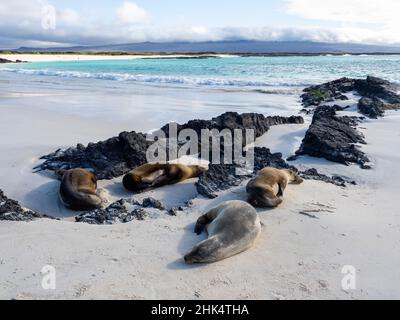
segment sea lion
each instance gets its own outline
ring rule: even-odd
[[[73,169],[71,170],[59,170],[57,173],[61,179],[61,184],[59,194],[61,202],[67,207],[73,210],[81,211],[99,208],[101,207],[103,200],[96,194],[97,184],[97,177],[92,173],[83,169]]]
[[[255,209],[247,203],[242,201],[228,201],[218,206],[199,218],[195,227],[195,233],[199,235],[206,228],[209,236],[207,240],[201,242],[193,248],[191,252],[185,255],[184,259],[187,264],[202,263],[213,263],[236,255],[250,248],[261,233],[261,222]]]
[[[279,169],[268,167],[260,171],[255,178],[250,181],[247,186],[247,193],[249,194],[248,201],[250,204],[256,207],[262,207],[273,208],[279,206],[283,201],[281,198],[288,184],[288,183],[295,184],[299,184],[303,183],[303,179],[296,173],[292,170],[286,169]],[[277,185],[278,192],[274,191]]]
[[[124,176],[123,180],[123,184],[126,189],[133,192],[142,192],[149,189],[175,184],[185,180],[197,177],[207,169],[196,165],[190,165],[190,166],[179,164],[164,164],[156,163],[154,164],[146,164],[133,170]]]

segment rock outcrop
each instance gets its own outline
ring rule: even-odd
[[[328,176],[323,174],[320,174],[316,169],[312,168],[305,171],[299,172],[300,176],[305,179],[308,180],[314,180],[332,184],[342,187],[346,187],[348,184],[353,185],[357,185],[356,181],[353,180],[347,177],[339,176],[340,175],[335,175],[331,177]]]
[[[13,61],[6,59],[0,58],[0,63],[12,63]]]
[[[305,89],[304,93],[301,97],[305,108],[316,107],[324,103],[331,102],[339,99],[342,100],[348,100],[348,98],[345,94],[352,91],[359,94],[362,97],[359,104],[361,107],[359,111],[373,118],[383,115],[385,109],[391,109],[390,105],[396,105],[400,104],[400,95],[398,94],[399,86],[391,83],[390,82],[376,77],[369,76],[365,79],[357,79],[343,78],[320,85],[313,86]],[[374,106],[370,107],[372,103]],[[375,107],[379,105],[378,109]],[[365,100],[367,98],[370,100]]]
[[[266,167],[271,166],[278,168],[288,168],[297,169],[287,164],[283,158],[281,153],[271,153],[269,149],[265,148],[254,148],[255,162],[254,172],[248,175],[238,175],[236,170],[241,168],[241,166],[235,164],[229,165],[221,164],[217,165],[213,164],[209,165],[209,170],[201,174],[196,185],[198,193],[208,198],[213,198],[217,197],[216,193],[222,191],[226,190],[232,187],[239,186],[244,181],[252,177],[260,170]]]
[[[255,160],[255,165],[254,172],[248,175],[238,175],[236,170],[241,169],[241,165],[222,165],[210,165],[209,170],[201,174],[196,185],[198,193],[204,197],[212,199],[217,197],[217,193],[238,186],[243,182],[254,177],[262,169],[270,166],[281,169],[291,169],[300,174],[304,179],[321,181],[343,187],[349,184],[355,185],[356,182],[346,177],[336,176],[329,177],[320,173],[315,169],[311,169],[301,172],[295,167],[288,164],[282,157],[282,153],[272,153],[268,148],[254,148]]]
[[[20,204],[17,201],[7,198],[2,190],[0,190],[0,221],[11,221],[28,222],[40,218],[45,218],[54,219],[48,216],[43,215],[33,211],[22,208]]]
[[[271,126],[287,124],[301,124],[305,122],[302,116],[280,117],[281,116],[266,117],[261,114],[250,113],[240,114],[233,112],[228,112],[210,120],[194,120],[182,125],[178,124],[177,126],[178,134],[181,130],[188,129],[192,129],[197,133],[200,138],[201,134],[201,130],[206,129],[210,130],[215,129],[221,131],[228,128],[232,133],[235,130],[240,130],[253,129],[255,132],[255,137],[259,137],[266,133],[270,128]],[[168,124],[161,129],[168,135],[169,124]]]
[[[146,163],[146,152],[151,143],[146,140],[145,134],[133,132],[123,132],[117,137],[111,138],[105,141],[95,143],[91,143],[86,147],[80,144],[76,147],[65,150],[58,150],[51,154],[41,157],[45,162],[34,169],[38,171],[49,170],[55,171],[62,169],[84,168],[89,169],[94,172],[98,179],[110,179],[124,175],[132,169]]]
[[[385,110],[385,104],[378,98],[370,98],[364,97],[359,100],[358,107],[359,112],[368,117],[374,119],[384,116]]]
[[[310,127],[306,134],[299,151],[296,152],[296,155],[308,155],[314,157],[324,158],[331,161],[341,163],[347,165],[354,163],[358,164],[363,168],[370,168],[366,163],[370,162],[366,155],[362,152],[357,144],[365,144],[364,136],[355,129],[360,119],[354,117],[342,116],[338,116],[336,112],[342,109],[337,106],[319,106],[316,110]]]
[[[96,176],[100,179],[110,179],[121,176],[138,166],[142,165],[146,163],[146,151],[152,142],[146,140],[146,136],[142,133],[130,132],[123,132],[117,137],[112,138],[105,141],[90,144],[86,147],[80,144],[76,147],[65,150],[60,149],[55,152],[41,158],[44,162],[34,169],[38,171],[49,170],[54,171],[62,169],[84,168],[93,171]],[[288,118],[284,117],[265,117],[259,114],[246,114],[240,115],[237,113],[229,112],[211,120],[194,120],[182,125],[178,125],[178,133],[184,129],[192,129],[200,135],[202,129],[216,129],[220,130],[227,129],[231,130],[240,129],[244,131],[246,129],[254,129],[257,138],[269,130],[270,126],[289,123],[304,123],[304,118],[293,116]],[[162,129],[168,137],[169,125],[165,125]]]
[[[343,94],[355,90],[355,81],[357,80],[346,78],[342,78],[340,79],[319,85],[314,86],[304,89],[304,93],[301,97],[303,102],[303,105],[307,108],[311,107],[315,107],[327,102],[331,102],[335,100],[348,100],[347,96]]]
[[[399,86],[387,81],[380,78],[370,76],[365,80],[359,79],[355,80],[355,89],[361,96],[366,97],[373,99],[379,98],[384,102],[390,104],[400,104],[400,95],[396,94],[399,89]]]

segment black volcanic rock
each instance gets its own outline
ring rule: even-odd
[[[133,132],[123,132],[118,137],[114,137],[102,142],[95,143],[91,143],[86,147],[80,144],[76,147],[65,150],[58,150],[51,154],[42,157],[46,162],[35,168],[37,171],[48,170],[55,171],[61,169],[83,168],[92,170],[98,179],[111,179],[125,174],[135,167],[142,165],[146,163],[146,152],[151,143],[146,140],[145,134]]]
[[[40,158],[46,161],[34,169],[38,171],[49,170],[56,171],[62,169],[84,168],[93,171],[98,179],[110,179],[121,176],[138,166],[142,165],[146,163],[146,152],[152,142],[146,140],[146,136],[142,133],[130,132],[123,132],[118,137],[114,137],[107,140],[96,143],[91,143],[86,147],[80,144],[75,147],[64,150],[60,149],[53,153]],[[269,126],[290,123],[304,123],[304,119],[300,116],[284,117],[265,117],[259,114],[246,114],[240,115],[237,113],[229,112],[210,120],[194,120],[182,125],[178,125],[178,132],[184,129],[192,129],[198,133],[200,138],[202,129],[217,129],[221,131],[224,129],[234,130],[239,128],[244,133],[246,129],[254,129],[257,138],[269,130]],[[169,125],[165,125],[162,129],[168,136]]]
[[[368,168],[367,164],[369,160],[356,144],[366,144],[363,135],[356,130],[359,119],[354,117],[349,117],[345,116],[341,117],[336,114],[340,107],[321,106],[316,109],[311,126],[307,132],[299,151],[296,152],[297,155],[306,155],[323,158],[335,162],[346,164],[355,163],[364,168]]]
[[[376,77],[368,76],[366,80],[355,80],[355,88],[361,96],[366,97],[373,99],[377,98],[382,99],[385,103],[392,104],[400,104],[400,95],[397,94],[397,90],[400,90],[399,86],[394,84],[390,82]]]
[[[11,63],[14,62],[6,59],[0,58],[0,63]]]
[[[165,209],[164,205],[158,200],[150,197],[143,200],[143,207],[148,208],[154,208],[160,210],[165,210]]]
[[[371,99],[371,98],[364,97],[359,100],[358,106],[359,112],[373,119],[384,116],[385,108],[385,104],[379,98],[375,98]]]
[[[209,120],[193,120],[183,125],[177,124],[178,135],[181,130],[188,129],[192,129],[201,137],[201,130],[206,129],[210,130],[215,129],[221,131],[228,128],[230,131],[252,129],[255,131],[255,137],[259,137],[266,133],[270,128],[270,126],[289,124],[301,124],[305,122],[302,116],[280,117],[281,116],[266,117],[262,114],[250,113],[241,114],[234,112],[228,112]],[[168,135],[169,129],[169,124],[168,124],[161,129]]]
[[[122,199],[112,204],[105,209],[98,209],[88,212],[83,213],[75,218],[76,222],[86,223],[90,224],[99,225],[107,225],[119,223],[127,223],[136,220],[144,220],[147,215],[146,211],[141,208],[134,208],[125,200]]]
[[[252,177],[260,170],[266,167],[270,166],[278,168],[290,168],[295,170],[297,169],[287,164],[283,159],[281,153],[272,154],[268,148],[254,148],[255,162],[254,172],[252,172],[247,175],[237,175],[237,169],[242,169],[241,165],[231,164],[233,165],[218,164],[220,165],[211,164],[208,170],[200,175],[199,179],[196,185],[198,193],[208,198],[213,198],[217,197],[216,192],[223,191],[235,186],[239,186],[244,181]]]
[[[333,184],[342,187],[346,187],[347,184],[356,185],[358,184],[353,180],[346,177],[335,175],[331,177],[328,176],[323,174],[320,174],[316,169],[312,168],[305,171],[299,172],[300,176],[306,180],[310,180],[323,181],[323,182]]]
[[[2,190],[0,190],[0,221],[11,221],[28,222],[38,218],[45,218],[54,219],[48,216],[43,215],[33,211],[27,210],[21,207],[17,201],[7,198]]]
[[[358,79],[342,78],[337,80],[314,86],[304,89],[304,93],[301,97],[304,105],[306,108],[318,106],[324,103],[336,100],[347,100],[348,98],[344,94],[352,91],[356,92],[364,98],[369,98],[376,101],[378,98],[385,104],[400,104],[400,97],[397,93],[399,86],[377,77],[368,76],[366,79]]]
[[[304,93],[301,97],[304,105],[306,107],[318,106],[322,103],[331,102],[338,99],[341,100],[349,100],[344,94],[345,93],[355,90],[356,84],[355,86],[356,81],[354,79],[346,78],[342,78],[337,80],[314,86],[304,89]]]
[[[290,169],[296,172],[306,180],[316,180],[344,187],[348,184],[356,185],[355,181],[352,180],[345,177],[337,176],[330,177],[319,173],[316,169],[311,169],[301,172],[295,167],[288,164],[282,157],[282,153],[271,153],[269,149],[265,148],[254,148],[255,158],[255,163],[254,172],[250,173],[247,175],[238,175],[236,170],[243,168],[239,165],[210,165],[209,170],[201,174],[196,185],[198,193],[204,197],[212,199],[217,197],[217,193],[238,186],[244,181],[254,177],[258,172],[266,167],[273,167],[281,169]]]

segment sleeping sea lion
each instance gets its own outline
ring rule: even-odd
[[[74,169],[70,170],[59,170],[57,173],[61,179],[61,184],[59,194],[61,202],[67,207],[73,210],[80,211],[95,209],[101,207],[103,200],[96,194],[97,186],[97,177],[92,173],[83,169]]]
[[[261,233],[261,224],[257,213],[255,209],[247,203],[242,201],[228,201],[213,209],[198,219],[195,229],[195,233],[200,234],[207,228],[209,238],[195,246],[190,253],[186,254],[184,259],[187,264],[202,263],[213,263],[236,255],[250,248]]]
[[[276,207],[284,201],[279,197],[283,197],[284,191],[289,183],[294,184],[300,184],[304,181],[299,175],[292,170],[286,169],[279,169],[268,167],[260,171],[255,178],[250,181],[247,186],[247,192],[249,195],[248,202],[255,207],[262,207],[271,208]],[[277,186],[278,192],[275,189]]]
[[[155,164],[146,164],[133,170],[124,176],[123,180],[123,184],[126,189],[133,192],[142,192],[146,190],[174,184],[193,178],[197,177],[207,169],[194,165],[189,166],[180,164],[163,164],[157,163]]]

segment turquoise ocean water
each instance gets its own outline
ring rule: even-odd
[[[376,75],[400,84],[400,56],[364,56],[328,56],[306,57],[248,57],[209,59],[144,59],[97,61],[86,61],[16,64],[1,67],[0,71],[39,76],[52,76],[64,78],[91,79],[105,80],[151,84],[164,84],[182,86],[237,87],[302,87],[323,82],[345,76],[350,77],[364,77],[368,75]]]

